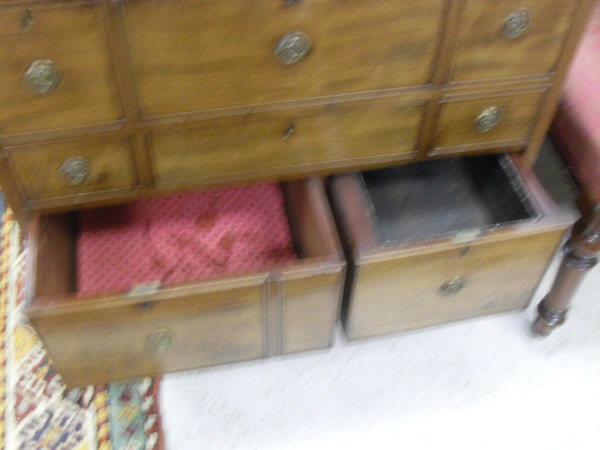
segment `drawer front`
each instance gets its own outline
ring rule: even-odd
[[[284,301],[281,314],[282,348],[281,353],[285,354],[330,347],[333,337],[333,327],[337,320],[340,293],[343,282],[343,273],[341,269],[334,273],[324,273],[320,275],[315,275],[308,280],[304,279],[287,280],[284,285]]]
[[[352,339],[417,328],[461,319],[526,307],[562,235],[562,229],[485,244],[477,244],[440,252],[431,252],[409,257],[359,265],[346,324],[347,333]]]
[[[3,59],[0,69],[0,133],[9,134],[74,126],[120,119],[122,114],[101,11],[98,5],[89,4],[67,7],[50,7],[37,4],[29,7],[29,13],[24,13],[25,9],[11,8],[0,12],[0,49]]]
[[[6,148],[9,161],[17,181],[28,200],[75,196],[79,194],[114,189],[132,187],[138,184],[133,152],[128,136],[116,136],[79,139]]]
[[[580,2],[573,0],[498,0],[494,1],[466,0],[459,25],[458,40],[451,73],[451,79],[458,82],[463,81],[541,74],[553,71],[559,59]]]
[[[273,168],[279,172],[339,165],[361,162],[386,158],[406,159],[411,157],[418,148],[419,133],[425,109],[425,105],[399,106],[393,102],[384,100],[377,102],[359,105],[330,105],[324,108],[304,110],[291,110],[204,121],[197,128],[183,129],[157,130],[151,134],[151,150],[159,182],[171,182],[247,173],[259,175],[274,175]]]
[[[434,153],[439,153],[474,150],[505,144],[525,144],[535,126],[545,95],[545,91],[540,91],[467,99],[448,99],[442,103],[436,135]]]
[[[40,335],[58,370],[69,385],[82,385],[203,366],[259,358],[265,354],[265,329],[263,317],[264,313],[261,302],[263,289],[260,281],[257,285],[156,302],[150,309],[144,310],[140,304],[50,317],[32,318],[33,325]]]
[[[146,114],[150,115],[306,98],[351,92],[424,84],[430,81],[444,10],[445,0],[425,0],[418,2],[383,0],[374,3],[369,1],[305,0],[293,2],[267,0],[237,1],[190,0],[182,7],[174,1],[128,1],[127,17],[136,75]]]

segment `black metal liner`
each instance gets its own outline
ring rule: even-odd
[[[475,233],[489,231],[500,226],[514,225],[522,222],[539,220],[540,214],[530,198],[524,185],[512,161],[507,155],[490,155],[481,157],[435,160],[362,173],[361,179],[366,192],[365,201],[382,246],[392,246],[415,240],[426,241],[455,235],[466,230],[474,230]]]

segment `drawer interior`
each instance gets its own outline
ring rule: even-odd
[[[453,235],[468,230],[476,232],[485,231],[526,221],[535,221],[541,217],[539,210],[529,195],[511,159],[506,155],[490,155],[481,157],[437,160],[362,173],[360,180],[367,194],[364,198],[376,234],[382,246],[391,246],[410,241],[426,241]]]
[[[263,273],[288,267],[311,258],[327,258],[336,253],[327,224],[323,219],[324,195],[317,179],[277,184],[261,184],[152,198],[128,204],[74,212],[40,216],[38,231],[32,234],[38,243],[37,251],[35,297],[64,296],[71,298],[83,298],[122,294],[154,286],[164,287],[250,274]]]

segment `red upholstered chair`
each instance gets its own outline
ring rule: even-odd
[[[596,6],[567,78],[563,95],[552,129],[552,133],[583,190],[578,205],[583,217],[573,227],[571,236],[565,247],[565,252],[561,266],[550,292],[538,306],[538,316],[534,324],[534,329],[538,334],[546,336],[556,327],[563,323],[573,295],[587,272],[596,264],[600,250],[600,1]]]

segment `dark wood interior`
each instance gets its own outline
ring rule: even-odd
[[[539,213],[531,200],[510,159],[505,155],[490,155],[480,157],[431,161],[405,166],[361,173],[361,181],[366,194],[363,198],[382,246],[391,246],[410,241],[426,241],[450,235],[466,230],[479,230],[483,231],[538,218]]]

